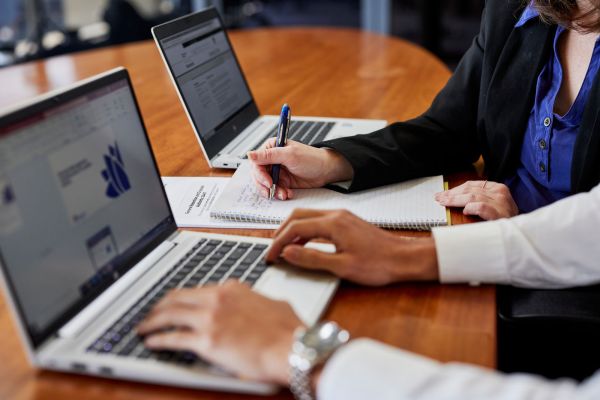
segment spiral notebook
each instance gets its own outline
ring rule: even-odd
[[[428,230],[436,226],[447,225],[448,221],[445,207],[440,206],[434,199],[434,194],[445,189],[442,175],[413,180],[350,194],[344,194],[328,189],[297,189],[293,199],[284,201],[267,199],[259,195],[253,182],[249,166],[246,162],[241,164],[215,203],[210,213],[211,218],[248,223],[280,224],[297,208],[328,209],[346,209],[367,221],[381,227],[396,229]]]

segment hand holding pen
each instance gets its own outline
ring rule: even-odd
[[[291,112],[288,105],[283,105],[277,136],[269,139],[260,149],[248,152],[253,179],[260,194],[266,198],[276,197],[280,200],[291,199],[294,195],[294,190],[322,187],[329,183],[350,180],[353,176],[353,168],[341,154],[326,148],[314,147],[291,140],[286,139],[289,133]]]

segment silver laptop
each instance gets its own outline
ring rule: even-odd
[[[121,68],[82,82],[64,90],[50,94],[0,115],[0,246],[2,281],[31,363],[42,368],[173,385],[243,392],[272,393],[274,386],[236,379],[187,352],[153,352],[145,348],[134,327],[167,291],[177,288],[217,284],[227,279],[237,279],[251,285],[256,291],[273,298],[287,300],[306,323],[311,324],[318,319],[337,287],[337,280],[328,275],[311,274],[283,266],[267,267],[262,259],[270,240],[256,238],[178,231],[162,185],[127,72]]]
[[[153,28],[152,32],[162,57],[208,163],[211,167],[236,168],[250,150],[257,149],[270,137],[275,136],[279,116],[261,116],[242,72],[217,11],[213,7],[203,11],[179,18]],[[307,144],[312,144],[325,140],[371,132],[384,127],[387,121],[380,120],[304,117],[296,117],[292,114],[289,138]]]

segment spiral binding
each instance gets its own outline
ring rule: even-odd
[[[430,230],[434,227],[447,225],[446,221],[431,219],[417,220],[401,222],[397,222],[387,219],[376,219],[367,221],[379,227],[394,230],[409,230],[426,231]],[[249,215],[233,211],[228,212],[211,212],[210,217],[232,222],[245,223],[260,223],[276,225],[282,223],[284,218],[261,214],[250,216]]]

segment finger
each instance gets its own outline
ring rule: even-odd
[[[284,169],[282,169],[278,184],[277,183],[276,188],[275,197],[280,200],[287,200],[290,198],[289,193],[292,191],[288,189],[290,185],[290,180],[289,173]]]
[[[466,183],[466,182],[454,188],[446,190],[439,192],[434,195],[434,198],[439,201],[439,199],[443,197],[449,195],[447,194],[455,193],[465,187]]]
[[[149,314],[145,320],[138,325],[137,329],[138,333],[142,335],[168,328],[172,328],[175,327],[180,328],[197,329],[202,327],[198,311],[187,308],[172,306],[169,308],[165,308],[159,311]]]
[[[299,208],[294,210],[290,215],[280,226],[275,232],[274,237],[277,237],[287,226],[292,221],[301,219],[318,217],[326,215],[328,211],[319,210],[311,209],[303,209]]]
[[[475,193],[467,193],[447,196],[440,199],[439,202],[441,205],[449,207],[464,207],[466,204],[474,202],[491,202],[495,200],[486,194],[482,193]]]
[[[255,180],[256,186],[256,190],[259,195],[264,198],[269,198],[270,192],[270,190],[260,184]]]
[[[258,153],[262,150],[269,148],[277,147],[276,146],[276,137],[273,137],[268,139],[260,146],[258,150],[256,150],[248,151],[246,155],[250,161],[256,161],[258,157]]]
[[[252,175],[255,181],[261,186],[268,188],[272,185],[272,178],[271,176],[264,167],[253,167],[252,170]]]
[[[278,185],[287,188],[291,187],[291,180],[289,172],[285,168],[281,168]]]
[[[325,270],[333,273],[337,275],[337,271],[345,264],[344,261],[346,256],[342,254],[330,253],[304,247],[297,244],[293,244],[285,247],[282,252],[281,255],[285,260],[292,264],[303,268]]]
[[[276,140],[277,140],[276,136],[275,136],[266,140],[261,147],[262,149],[276,147]]]
[[[284,247],[292,243],[299,238],[307,241],[318,238],[331,239],[332,235],[331,229],[332,229],[331,219],[324,217],[318,217],[316,218],[300,219],[292,221],[276,236],[267,254],[267,261],[275,261],[281,253]]]
[[[475,191],[487,191],[499,185],[498,183],[489,181],[480,181],[468,181],[454,188],[444,191],[440,192],[435,195],[436,200],[449,195],[469,193]]]
[[[474,202],[472,203],[468,203],[465,207],[463,211],[464,215],[475,215],[480,217],[485,220],[492,220],[498,218],[498,213],[496,209],[489,204],[484,202]]]
[[[287,190],[283,187],[282,186],[278,186],[276,187],[275,196],[276,198],[282,201],[284,201],[288,199],[288,194]]]
[[[267,148],[261,149],[248,153],[249,159],[253,162],[258,165],[263,165],[284,164],[290,161],[290,152],[288,147],[271,147]]]

